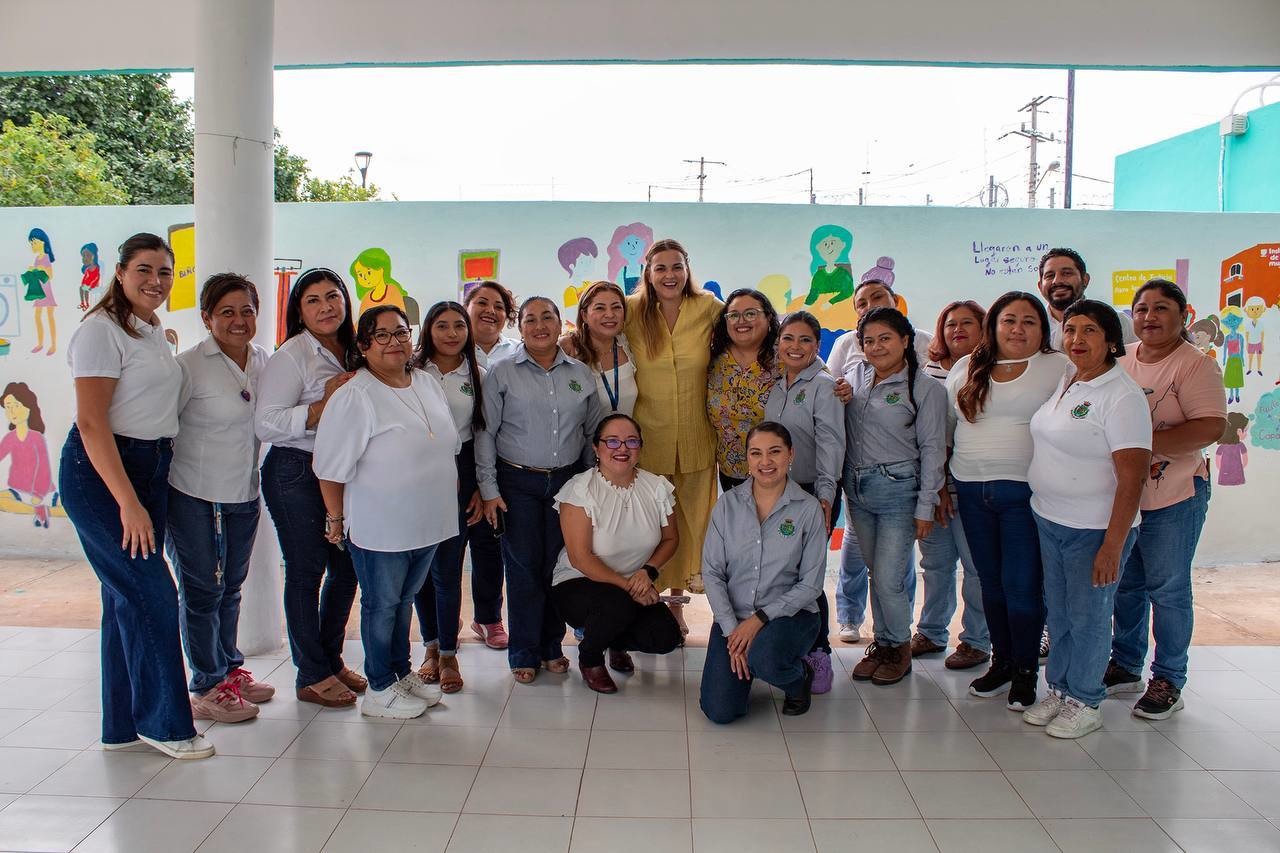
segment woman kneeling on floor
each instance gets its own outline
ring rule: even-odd
[[[584,629],[579,648],[579,666],[587,686],[600,693],[614,693],[618,689],[605,667],[605,650],[609,651],[609,667],[622,674],[635,671],[628,650],[666,655],[683,644],[683,632],[669,609],[661,603],[654,583],[661,567],[673,556],[679,541],[674,519],[674,488],[665,477],[636,468],[643,443],[639,426],[626,414],[612,414],[601,421],[592,439],[599,465],[570,479],[555,497],[565,543],[554,570],[551,596],[561,616],[573,627]]]
[[[814,671],[805,660],[819,629],[818,601],[826,562],[826,528],[821,504],[787,476],[794,455],[789,431],[783,425],[766,420],[747,434],[746,446],[750,479],[721,496],[713,511],[703,548],[703,579],[714,618],[702,676],[700,707],[711,721],[726,724],[747,713],[751,682],[756,676],[784,691],[783,715],[801,715],[809,710]]]

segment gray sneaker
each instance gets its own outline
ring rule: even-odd
[[[1063,697],[1051,689],[1047,695],[1033,706],[1023,711],[1022,715],[1023,721],[1029,724],[1042,727],[1050,724],[1062,711],[1064,704]]]

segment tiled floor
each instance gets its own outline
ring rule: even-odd
[[[750,717],[725,728],[707,723],[696,707],[702,649],[691,648],[662,659],[636,655],[640,670],[614,696],[596,697],[575,676],[542,675],[533,686],[512,687],[502,654],[467,645],[462,656],[466,690],[407,724],[365,721],[354,710],[324,711],[292,700],[293,667],[283,655],[251,660],[247,668],[283,689],[253,723],[207,729],[220,754],[205,762],[173,762],[145,748],[108,753],[98,747],[97,635],[78,629],[0,628],[0,851],[362,851],[682,851],[925,850],[1280,850],[1280,647],[1196,647],[1186,710],[1163,724],[1135,720],[1119,700],[1105,703],[1106,729],[1076,742],[1056,741],[1024,724],[999,701],[968,698],[965,687],[974,674],[949,673],[939,658],[920,662],[909,679],[889,689],[853,684],[846,676],[862,647],[839,649],[835,689],[802,718],[781,718],[770,690],[758,684]],[[360,660],[359,643],[349,643],[349,664]]]

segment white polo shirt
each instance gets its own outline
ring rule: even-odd
[[[459,366],[447,374],[442,374],[439,368],[432,362],[428,360],[422,370],[437,380],[441,385],[445,393],[451,414],[461,442],[471,441],[473,437],[472,420],[475,403],[475,390],[472,386],[469,361],[464,357]],[[487,371],[481,366],[479,373],[482,378]]]
[[[159,322],[152,326],[131,313],[128,320],[141,337],[131,337],[107,314],[99,312],[87,317],[74,331],[67,349],[67,360],[74,378],[112,378],[118,380],[108,410],[110,427],[113,434],[144,440],[171,438],[179,432],[178,410],[182,373]]]
[[[396,389],[385,384],[363,368],[330,398],[317,426],[312,467],[317,478],[345,484],[343,512],[348,538],[360,548],[381,552],[403,552],[435,545],[458,534],[458,478],[455,457],[461,446],[441,384],[422,371],[414,370],[410,388]]]
[[[1151,416],[1143,391],[1119,364],[1114,364],[1107,372],[1091,380],[1067,385],[1071,376],[1063,376],[1054,393],[1030,420],[1033,455],[1028,477],[1032,510],[1046,519],[1068,527],[1093,530],[1107,529],[1117,484],[1112,452],[1132,448],[1151,449],[1152,437]],[[1140,514],[1136,512],[1132,527],[1139,524]]]
[[[182,389],[179,401],[179,431],[175,441],[169,481],[174,488],[190,496],[217,503],[239,503],[256,500],[259,494],[258,461],[259,443],[255,435],[253,402],[259,377],[269,358],[267,350],[251,343],[245,371],[223,353],[216,340],[211,336],[178,356],[177,361],[182,370]]]
[[[334,376],[346,372],[338,359],[306,330],[283,343],[270,357],[258,381],[258,398],[256,404],[256,435],[262,442],[309,452],[313,450],[316,430],[306,428],[307,406],[323,398],[325,383]]]

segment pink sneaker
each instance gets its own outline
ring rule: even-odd
[[[483,640],[487,647],[497,650],[502,650],[508,648],[508,636],[502,621],[485,625],[472,621],[471,628],[476,636]]]
[[[192,695],[190,700],[194,719],[206,719],[222,723],[238,723],[254,718],[260,713],[258,706],[242,697],[239,690],[234,684],[225,681],[203,696]]]
[[[275,693],[275,688],[270,684],[263,682],[257,682],[253,677],[251,672],[242,668],[237,668],[230,671],[223,682],[234,684],[244,698],[255,704],[261,704],[271,699]]]
[[[833,672],[830,654],[822,650],[814,650],[805,656],[805,660],[809,663],[814,672],[814,676],[811,688],[813,694],[824,694],[831,691],[833,683]]]

